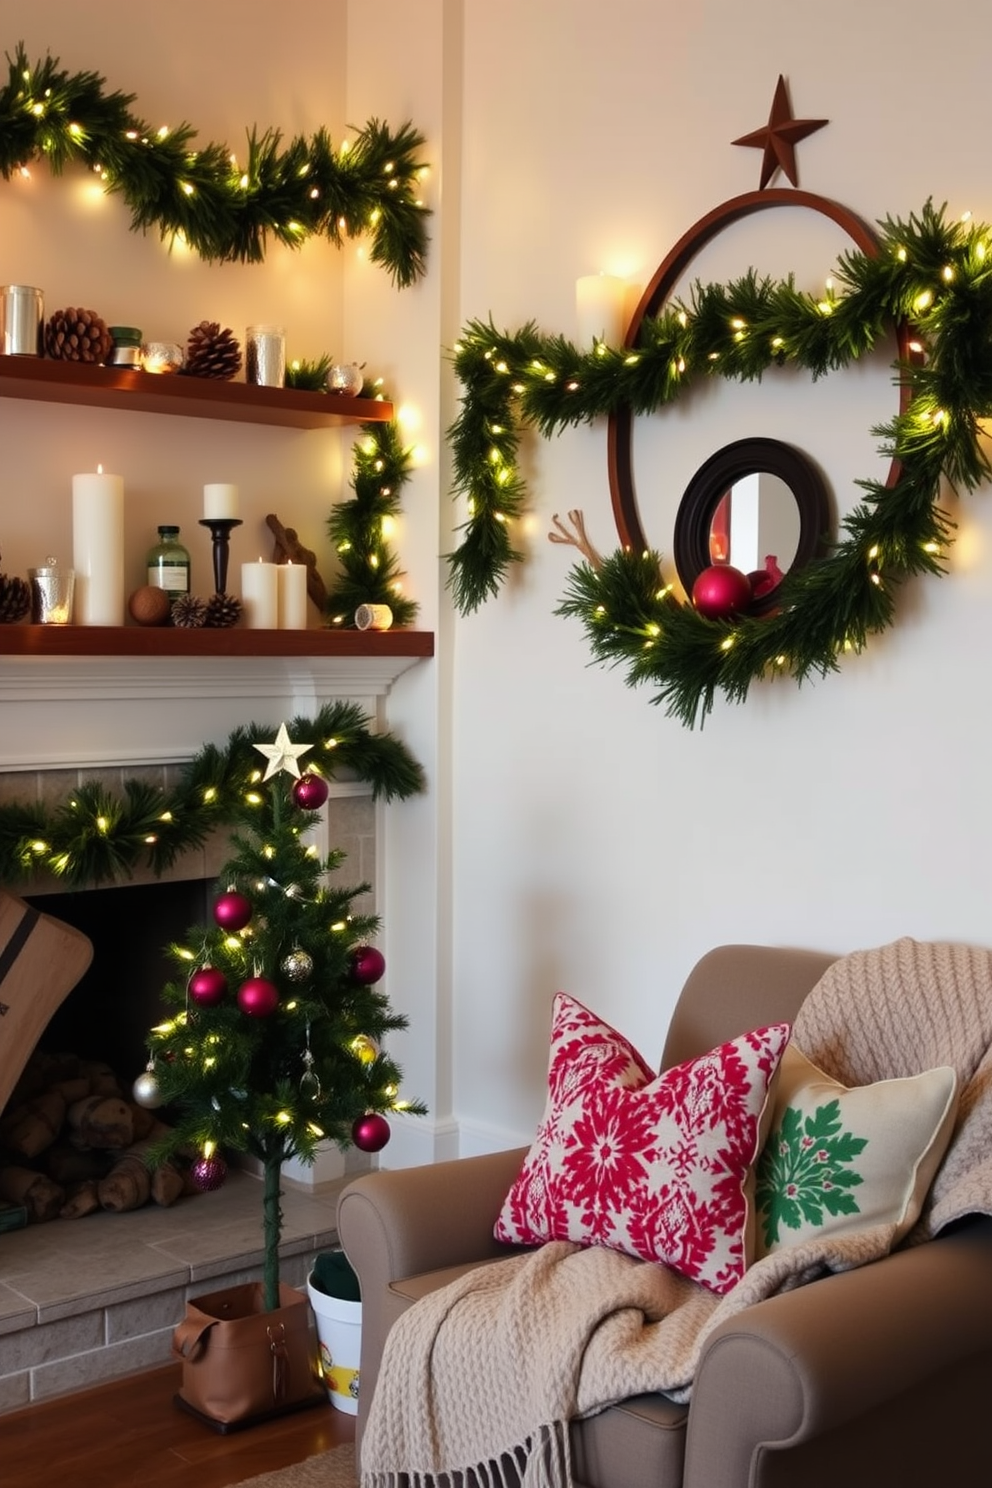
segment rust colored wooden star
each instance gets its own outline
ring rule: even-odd
[[[764,189],[779,168],[783,171],[793,186],[799,186],[795,155],[795,143],[825,126],[830,121],[825,119],[796,120],[793,116],[784,77],[779,75],[767,125],[733,141],[735,145],[762,148],[763,156],[759,189]]]

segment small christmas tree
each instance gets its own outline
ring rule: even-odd
[[[226,1176],[225,1151],[250,1153],[263,1170],[264,1305],[278,1307],[281,1165],[293,1156],[312,1164],[319,1143],[329,1140],[377,1152],[388,1140],[387,1110],[425,1111],[423,1104],[399,1100],[400,1070],[383,1049],[384,1035],[406,1026],[406,1019],[391,1012],[385,995],[375,988],[386,967],[382,955],[370,942],[378,928],[378,917],[354,913],[352,902],[369,888],[365,883],[351,889],[328,887],[325,875],[341,866],[345,854],[334,850],[323,860],[305,836],[329,790],[320,774],[300,771],[300,757],[313,746],[293,743],[283,723],[273,743],[252,743],[268,762],[249,777],[231,838],[233,855],[219,876],[224,889],[213,906],[214,924],[190,932],[190,943],[169,948],[182,976],[165,988],[164,1000],[174,1013],[151,1031],[145,1104],[170,1103],[178,1113],[170,1135],[156,1150],[161,1159],[180,1150],[193,1152],[192,1181],[203,1190],[218,1188]]]

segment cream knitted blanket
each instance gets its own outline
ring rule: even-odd
[[[847,1270],[883,1256],[893,1245],[893,1227],[881,1226],[828,1241],[817,1239],[775,1252],[756,1263],[723,1299],[668,1269],[604,1249],[559,1242],[482,1267],[417,1303],[396,1322],[389,1335],[362,1447],[362,1486],[371,1488],[420,1488],[458,1473],[473,1473],[480,1485],[571,1488],[567,1422],[642,1392],[664,1391],[688,1400],[701,1349],[715,1328],[745,1307],[831,1271]],[[957,945],[919,943],[906,938],[880,949],[849,955],[830,968],[803,1004],[793,1031],[797,1043],[813,1061],[847,1084],[865,1084],[948,1064],[957,1070],[962,1097],[956,1133],[912,1239],[927,1239],[963,1213],[992,1213],[992,952]]]

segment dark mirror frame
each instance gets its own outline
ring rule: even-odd
[[[673,555],[680,581],[689,597],[700,572],[711,566],[710,543],[712,521],[718,505],[735,482],[748,475],[765,473],[777,476],[790,488],[796,502],[799,518],[799,535],[795,552],[787,569],[800,568],[824,552],[831,528],[830,500],[822,476],[806,455],[794,447],[774,439],[757,437],[742,439],[721,448],[702,465],[687,486],[676,515],[673,539]],[[777,586],[750,602],[746,613],[753,615],[766,614],[777,606]]]

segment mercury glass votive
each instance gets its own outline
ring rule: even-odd
[[[283,387],[285,383],[285,329],[271,324],[247,326],[245,364],[247,383],[273,387]]]

